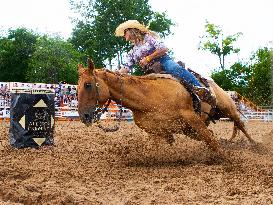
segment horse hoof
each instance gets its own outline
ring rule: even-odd
[[[173,145],[175,141],[174,137],[171,137],[167,139],[167,143],[170,145]]]
[[[207,160],[207,164],[212,165],[219,164],[217,165],[222,164],[232,164],[232,160],[231,159],[228,155],[224,154],[225,155],[221,154],[215,154],[214,156],[210,157],[208,161]]]

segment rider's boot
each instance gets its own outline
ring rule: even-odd
[[[197,94],[200,99],[205,102],[209,104],[213,108],[217,107],[216,106],[216,100],[214,96],[213,97],[211,93],[206,87],[194,86],[193,89],[194,93]]]

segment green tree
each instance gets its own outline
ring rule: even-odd
[[[273,106],[273,48],[271,48],[270,53],[271,65],[271,69],[269,75],[270,73],[271,79],[271,106]]]
[[[250,59],[247,63],[238,62],[232,65],[229,69],[223,70],[215,70],[211,76],[217,84],[225,90],[237,91],[237,92],[246,97],[255,103],[260,106],[267,106],[272,105],[273,95],[273,90],[272,92],[273,84],[273,73],[272,69],[273,55],[273,50],[268,48],[262,48],[264,49],[259,49],[254,53],[252,55]]]
[[[247,96],[259,105],[265,106],[272,105],[272,100],[273,96],[272,91],[272,73],[273,75],[272,68],[272,54],[273,50],[266,47],[264,48],[259,49],[252,55],[251,60],[253,62],[251,66],[251,76],[249,79],[249,86],[247,94]]]
[[[149,4],[148,0],[93,0],[81,1],[79,5],[76,0],[71,0],[70,2],[73,7],[73,9],[81,14],[82,18],[81,20],[76,20],[77,24],[73,31],[71,41],[80,51],[85,53],[93,58],[97,66],[105,66],[104,63],[106,59],[110,65],[114,58],[118,57],[118,62],[122,61],[122,54],[129,49],[130,45],[124,41],[124,39],[115,37],[114,33],[117,26],[124,21],[131,19],[135,19],[146,25],[149,24],[151,29],[159,33],[163,37],[170,34],[170,26],[174,25],[171,20],[167,18],[166,13],[153,12]]]
[[[205,27],[206,31],[205,29],[206,34],[201,37],[201,39],[199,49],[210,51],[213,54],[217,55],[220,63],[220,68],[225,71],[225,57],[230,54],[233,53],[237,53],[241,50],[239,48],[235,48],[233,44],[234,44],[242,33],[239,32],[235,34],[224,37],[224,35],[222,29],[218,26],[207,21]]]
[[[250,77],[249,76],[251,75],[251,71],[249,68],[249,66],[241,62],[236,62],[229,68],[231,69],[221,70],[217,70],[213,71],[211,76],[218,85],[225,90],[236,91],[243,95],[247,92],[248,86],[248,81]]]
[[[25,28],[19,28],[14,30],[10,29],[7,37],[0,37],[0,81],[13,82],[17,81],[20,82],[27,82],[26,76],[26,72],[28,67],[28,62],[32,55],[35,50],[35,44],[38,36],[31,31],[30,31]]]
[[[65,41],[58,37],[53,38],[45,35],[45,36],[39,38],[36,44],[36,49],[32,56],[32,57],[29,63],[29,68],[27,74],[27,78],[29,82],[57,83],[61,81],[64,81],[68,83],[76,84],[78,79],[77,64],[82,61],[84,56],[74,48],[72,44]]]

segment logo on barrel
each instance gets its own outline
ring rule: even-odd
[[[26,116],[26,128],[27,130],[32,132],[34,137],[44,137],[45,133],[50,132],[51,126],[51,117],[47,108],[41,108],[35,107],[37,108],[32,107],[34,108],[28,109]]]
[[[53,131],[52,126],[52,121],[53,119],[50,113],[49,109],[43,101],[42,100],[39,102],[34,106],[26,110],[25,117],[25,128],[32,137],[35,142],[39,145],[40,145],[44,142],[46,138],[50,137]]]

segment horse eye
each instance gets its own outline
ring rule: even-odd
[[[91,89],[92,88],[92,84],[90,83],[85,83],[84,86],[86,89]]]

